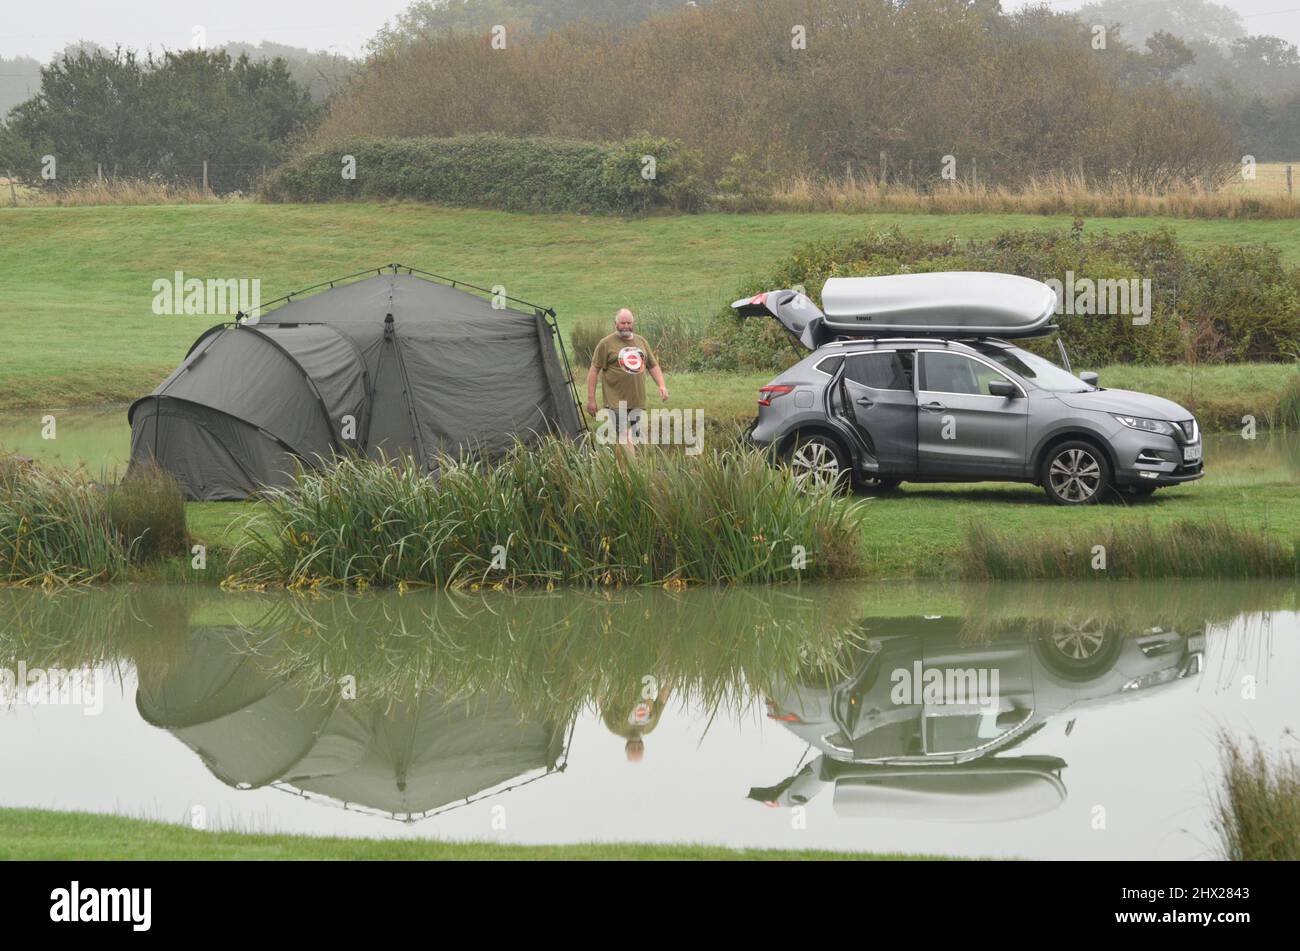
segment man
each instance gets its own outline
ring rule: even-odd
[[[639,433],[646,407],[645,378],[647,371],[656,383],[663,401],[669,398],[662,371],[653,352],[644,338],[634,333],[634,316],[629,309],[621,309],[614,319],[615,332],[603,338],[594,349],[587,379],[587,410],[593,417],[597,414],[596,381],[600,376],[604,404],[616,426],[619,441],[629,453],[634,452],[632,436],[634,431]]]

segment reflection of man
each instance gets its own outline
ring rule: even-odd
[[[630,310],[622,309],[615,317],[615,332],[603,338],[593,350],[592,361],[587,378],[587,411],[594,417],[597,412],[595,392],[597,377],[601,382],[604,405],[615,422],[619,443],[633,453],[633,432],[640,433],[646,405],[645,378],[647,372],[656,382],[662,400],[668,400],[668,392],[656,357],[645,338],[634,333],[634,316]]]
[[[602,719],[608,729],[616,735],[626,738],[625,749],[627,760],[633,763],[640,763],[644,756],[644,737],[655,729],[661,717],[671,690],[671,684],[665,682],[656,693],[650,697],[640,696],[632,703],[612,701],[602,698],[599,703]]]

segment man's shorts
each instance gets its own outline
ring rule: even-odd
[[[645,410],[640,408],[633,408],[627,409],[626,414],[622,414],[616,409],[607,408],[620,440],[630,432],[634,438],[641,436]]]

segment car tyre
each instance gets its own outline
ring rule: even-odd
[[[824,487],[842,490],[850,484],[851,472],[847,454],[835,439],[821,435],[798,436],[787,455],[786,462],[799,490],[814,490]]]
[[[1045,455],[1040,472],[1040,482],[1052,503],[1066,506],[1096,504],[1110,493],[1112,482],[1111,468],[1104,452],[1092,443],[1079,440],[1070,440],[1055,446]]]
[[[1059,619],[1050,630],[1040,635],[1037,640],[1038,655],[1046,667],[1064,679],[1077,682],[1092,679],[1102,675],[1113,667],[1120,652],[1122,635],[1095,618],[1075,619]]]

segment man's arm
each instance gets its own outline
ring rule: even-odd
[[[597,409],[595,397],[598,372],[598,368],[593,364],[589,369],[586,382],[587,388],[587,410],[590,415],[595,416]]]
[[[658,386],[662,400],[666,401],[669,397],[661,367],[657,363],[650,367],[649,371]]]

